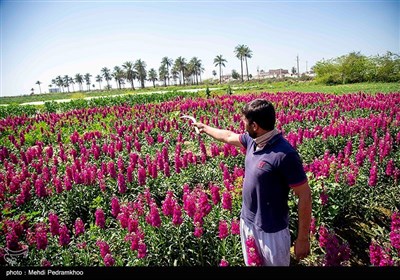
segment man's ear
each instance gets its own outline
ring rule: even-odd
[[[253,122],[253,131],[254,131],[258,130],[259,126],[254,120]]]

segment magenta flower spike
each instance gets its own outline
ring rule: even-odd
[[[96,212],[95,213],[95,222],[96,226],[98,226],[100,228],[105,228],[105,216],[103,210],[101,208],[97,208]]]

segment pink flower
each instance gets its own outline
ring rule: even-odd
[[[142,186],[146,184],[146,172],[145,168],[141,167],[139,167],[138,172],[138,180],[139,186]]]
[[[120,211],[120,206],[118,198],[114,196],[111,200],[111,213],[113,217],[117,217]]]
[[[115,260],[114,259],[110,253],[107,253],[104,257],[103,259],[104,261],[105,266],[113,266],[115,264]]]
[[[212,200],[214,205],[217,205],[221,200],[219,190],[220,192],[220,188],[217,186],[212,184],[210,187],[211,194]]]
[[[74,225],[75,229],[75,236],[79,236],[79,235],[84,233],[85,230],[83,221],[79,218],[77,218]]]
[[[46,259],[42,259],[41,262],[41,266],[44,267],[51,267],[51,262]]]
[[[56,214],[52,213],[50,213],[49,216],[50,231],[53,236],[58,235],[59,233],[60,226],[59,225],[58,216]]]
[[[222,207],[223,209],[232,210],[232,197],[229,191],[225,191],[223,194],[222,199]]]
[[[182,213],[180,205],[177,203],[176,202],[173,211],[173,216],[172,221],[174,225],[179,225],[183,223]]]
[[[225,267],[229,266],[229,262],[224,259],[221,259],[219,266],[221,267]]]
[[[161,225],[161,221],[158,209],[156,204],[154,203],[153,202],[150,206],[150,212],[146,217],[146,221],[151,225],[154,227],[160,227]]]
[[[250,266],[261,266],[263,263],[262,259],[257,249],[254,237],[250,235],[251,236],[248,236],[245,243],[246,245],[247,261],[247,265]]]
[[[229,235],[229,231],[227,222],[224,220],[220,220],[219,223],[219,237],[220,239],[224,239]]]
[[[147,254],[147,247],[145,243],[143,242],[139,242],[138,247],[138,255],[137,255],[139,259],[142,258],[144,258]]]
[[[127,189],[125,179],[123,174],[121,173],[119,173],[118,176],[118,187],[119,193],[125,193]]]
[[[162,203],[162,211],[165,216],[172,216],[174,207],[174,202],[175,202],[173,198],[173,192],[171,191],[167,191],[167,193],[166,197]]]
[[[100,208],[98,208],[95,213],[95,222],[96,226],[101,227],[99,228],[104,228],[105,226],[105,216],[103,210]]]
[[[77,243],[76,246],[78,249],[83,249],[87,247],[87,243],[85,242],[80,242],[82,243]]]
[[[46,249],[48,244],[47,231],[46,225],[43,223],[39,223],[36,225],[35,236],[36,242],[36,246],[38,250],[44,250]]]
[[[231,226],[231,233],[234,235],[239,235],[240,233],[240,224],[239,220],[235,219],[232,219]]]
[[[108,244],[107,243],[107,242],[100,240],[99,239],[96,243],[97,246],[99,247],[101,256],[103,258],[105,258],[106,255],[110,253],[110,249]]]
[[[374,163],[371,168],[370,171],[369,181],[368,182],[369,186],[376,186],[377,182],[377,167],[375,163]]]
[[[194,236],[200,238],[203,234],[203,228],[201,226],[197,226],[195,227]]]
[[[60,246],[67,246],[70,242],[70,238],[69,231],[66,225],[65,224],[60,228],[60,232],[59,241]]]

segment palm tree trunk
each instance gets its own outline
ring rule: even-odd
[[[243,57],[241,57],[241,81],[243,82],[244,81],[243,78]]]
[[[245,57],[246,66],[247,80],[249,81],[248,67],[247,61],[247,57]]]
[[[170,85],[170,81],[169,68],[167,64],[167,72],[168,78],[167,76],[168,80],[168,87]],[[166,87],[166,82],[165,85]]]

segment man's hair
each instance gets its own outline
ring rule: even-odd
[[[275,126],[276,118],[275,110],[273,105],[270,101],[263,99],[254,99],[244,105],[241,111],[246,118],[249,122],[255,122],[262,128],[266,130],[273,130]]]

